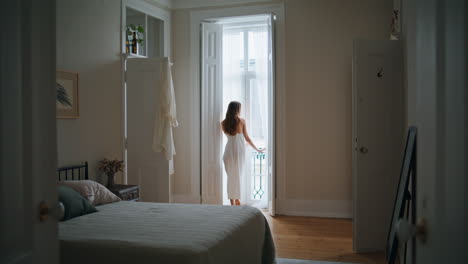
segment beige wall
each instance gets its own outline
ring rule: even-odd
[[[99,180],[97,166],[97,161],[105,157],[111,156],[122,159],[122,112],[120,48],[120,1],[106,0],[102,1],[94,0],[81,1],[67,0],[61,0],[56,2],[57,8],[57,69],[75,72],[79,73],[79,85],[80,115],[79,119],[63,120],[57,120],[58,160],[59,166],[68,165],[88,161],[90,166],[90,176]],[[121,175],[119,174],[116,179],[120,181]]]
[[[286,151],[287,177],[285,189],[285,199],[327,200],[351,200],[351,103],[352,42],[354,38],[388,39],[392,5],[392,0],[369,0],[353,1],[331,0],[292,0],[285,3],[286,21],[286,100],[287,110],[286,117],[288,130]]]
[[[173,71],[173,76],[174,86],[177,102],[177,110],[179,125],[174,131],[174,134],[177,154],[174,159],[175,173],[172,177],[172,192],[175,197],[179,196],[192,197],[199,194],[191,192],[193,190],[190,169],[197,164],[192,164],[192,157],[190,157],[193,147],[193,134],[191,130],[192,124],[198,120],[192,120],[192,111],[194,102],[193,93],[190,89],[190,30],[190,12],[187,10],[177,10],[172,13],[172,57],[174,62]]]
[[[281,212],[292,214],[314,215],[314,211],[319,211],[328,206],[334,207],[342,212],[327,214],[351,216],[351,76],[352,41],[356,38],[388,39],[393,0],[357,0],[353,1],[333,0],[285,0],[285,31],[286,77],[285,98],[279,98],[286,101],[286,147],[276,150],[285,153],[285,175],[278,175],[278,205]],[[174,77],[178,108],[178,115],[181,125],[175,133],[178,154],[176,158],[176,173],[173,178],[173,191],[176,196],[193,195],[189,174],[184,163],[191,159],[187,155],[196,140],[189,129],[191,120],[193,100],[190,81],[190,9],[173,11],[172,22],[174,31],[172,35],[174,66]],[[315,215],[327,215],[326,209]]]

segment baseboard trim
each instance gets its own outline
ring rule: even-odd
[[[171,199],[171,203],[175,203],[194,204],[200,204],[200,198],[199,196],[187,195],[178,195],[172,194]]]
[[[223,203],[222,199],[219,198],[221,197],[215,196],[205,196],[203,197],[202,198],[202,203],[205,204],[211,204],[218,205]]]
[[[352,219],[352,201],[348,200],[309,200],[287,199],[277,199],[276,204],[276,213],[281,215],[300,216],[324,217],[335,218],[343,218]]]

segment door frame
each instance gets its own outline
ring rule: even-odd
[[[198,122],[193,122],[191,128],[194,133],[192,141],[193,147],[190,154],[191,160],[190,176],[192,184],[191,191],[191,196],[196,196],[200,204],[202,195],[201,166],[201,79],[201,49],[200,26],[202,21],[212,19],[225,17],[246,16],[272,13],[276,15],[275,40],[275,47],[274,54],[276,67],[275,68],[275,85],[274,90],[275,106],[275,110],[273,114],[275,134],[274,146],[275,152],[273,172],[275,176],[273,181],[276,196],[272,199],[277,199],[284,194],[285,178],[285,159],[284,155],[285,143],[285,111],[286,107],[285,94],[285,43],[284,30],[285,26],[284,21],[284,4],[271,4],[212,9],[199,11],[192,11],[190,14],[190,66],[191,90],[194,103],[192,106],[192,120],[198,120]]]

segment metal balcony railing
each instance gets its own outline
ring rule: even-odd
[[[251,165],[253,179],[252,186],[252,198],[255,200],[261,200],[265,193],[266,183],[267,172],[268,172],[267,166],[266,153],[264,152],[258,152],[254,150],[252,152],[252,167]]]

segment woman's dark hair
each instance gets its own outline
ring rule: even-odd
[[[233,136],[237,134],[237,129],[240,122],[239,114],[240,114],[241,103],[236,101],[233,101],[229,103],[225,118],[222,122],[222,127],[224,132],[229,135]]]

